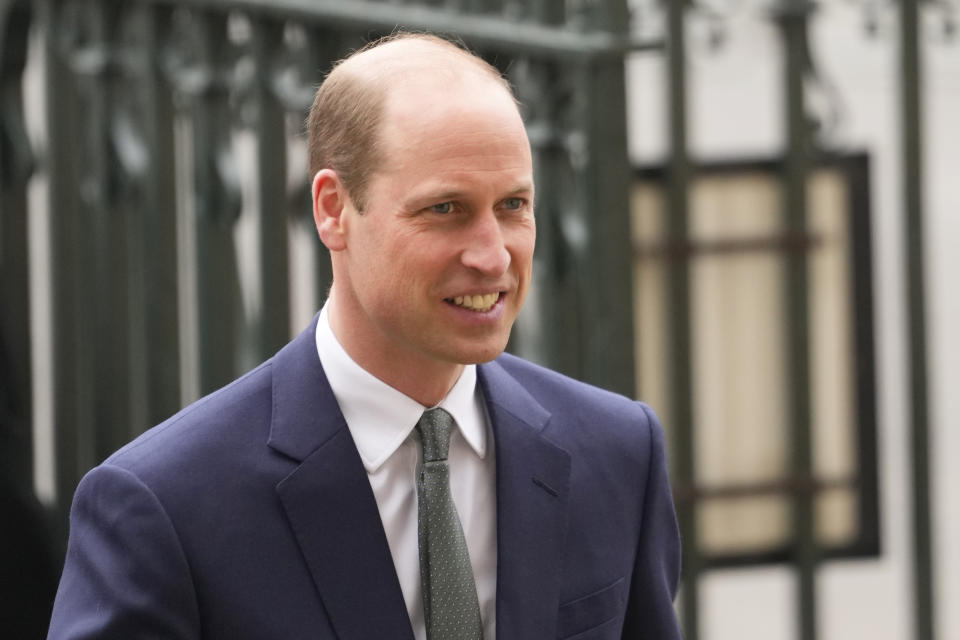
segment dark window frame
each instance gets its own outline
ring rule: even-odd
[[[847,283],[852,296],[851,343],[854,348],[854,387],[856,391],[855,438],[857,449],[857,474],[839,485],[856,491],[858,499],[858,533],[850,544],[820,546],[819,558],[823,560],[876,558],[882,553],[879,494],[875,335],[874,328],[873,272],[869,156],[863,152],[849,153],[820,153],[815,159],[812,170],[831,169],[838,171],[846,180],[851,282]],[[795,555],[790,542],[772,549],[755,552],[722,554],[698,553],[702,569],[714,569],[792,563]],[[691,169],[691,178],[728,174],[765,173],[777,181],[784,170],[783,159],[739,159],[695,164]],[[721,497],[707,497],[716,490],[741,495],[779,495],[789,498],[797,491],[810,490],[796,481],[786,477],[782,482],[730,487],[714,487],[688,495],[677,495],[676,499],[699,503],[705,499],[725,499]],[[715,247],[707,250],[750,251],[758,248],[783,253],[817,242],[815,238],[791,238],[785,236],[773,239],[769,247]],[[666,165],[634,167],[634,180],[662,185],[666,189],[668,174]],[[689,245],[681,248],[661,247],[664,252],[681,252],[687,260],[698,249]],[[818,484],[814,478],[814,489],[838,486],[836,482]]]

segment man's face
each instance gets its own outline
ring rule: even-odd
[[[371,371],[384,367],[430,370],[442,366],[489,361],[501,353],[528,291],[535,240],[531,154],[523,125],[510,96],[487,78],[445,87],[435,81],[411,82],[391,92],[386,104],[381,134],[383,164],[372,175],[366,191],[366,209],[360,214],[348,206],[345,212],[346,248],[341,254],[343,269],[335,276],[338,292],[350,306],[349,342],[360,343]]]

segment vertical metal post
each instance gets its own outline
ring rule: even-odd
[[[199,54],[198,67],[206,79],[194,99],[192,119],[194,169],[198,328],[200,393],[207,393],[228,382],[237,374],[237,352],[242,314],[239,279],[233,230],[241,205],[231,147],[231,125],[226,68],[231,54],[227,34],[227,15],[210,11],[195,13]]]
[[[144,335],[147,370],[145,419],[147,425],[155,424],[176,411],[180,406],[180,373],[177,241],[174,154],[174,110],[171,89],[164,80],[159,64],[162,39],[170,27],[170,8],[160,5],[146,5],[138,9],[144,13],[142,26],[145,55],[142,83],[144,113],[142,117],[149,154],[148,178],[143,186],[141,239],[137,242],[143,253],[142,303],[144,307]]]
[[[17,451],[11,451],[18,468],[10,470],[14,476],[30,481],[32,477],[31,438],[32,415],[31,376],[29,269],[28,248],[27,183],[33,170],[33,160],[24,120],[22,83],[26,57],[31,14],[29,2],[12,2],[0,10],[0,351],[0,364],[11,378],[2,380],[6,388],[0,390],[0,414],[16,421],[16,435],[22,445]]]
[[[811,432],[811,405],[809,343],[809,291],[806,251],[796,249],[786,257],[786,316],[788,325],[789,419],[791,439],[791,469],[797,488],[793,501],[793,545],[798,584],[798,638],[812,640],[816,639],[816,610],[815,577],[817,553],[814,531]],[[777,13],[784,43],[785,66],[784,91],[787,127],[787,150],[783,172],[782,206],[786,232],[795,238],[807,234],[807,182],[811,159],[811,124],[806,113],[803,83],[806,63],[808,59],[807,22],[815,6],[808,0],[781,0]]]
[[[920,62],[919,29],[919,0],[900,0],[901,30],[901,98],[905,252],[910,366],[912,513],[913,531],[915,636],[917,640],[932,640],[934,636],[934,610],[933,570],[931,552],[930,461],[930,439],[928,422],[926,321],[925,304],[922,172],[923,167],[921,111],[922,89],[922,70]]]
[[[90,439],[80,444],[88,448],[81,472],[99,462],[129,438],[131,426],[131,397],[132,383],[128,359],[131,333],[128,230],[130,221],[120,205],[119,192],[120,173],[110,131],[116,114],[117,99],[116,91],[119,68],[116,45],[121,9],[101,0],[84,7],[87,12],[80,20],[89,32],[79,32],[80,40],[75,42],[74,71],[78,77],[84,108],[85,152],[74,156],[80,181],[80,214],[91,243],[90,267],[93,274],[86,290],[92,292],[92,303],[87,307],[93,318],[92,339],[94,357],[90,364],[93,375],[93,405],[95,425]]]
[[[595,58],[588,64],[581,66],[580,89],[586,97],[584,125],[589,159],[585,166],[583,189],[583,229],[586,233],[586,249],[580,275],[580,332],[578,337],[582,354],[582,369],[578,375],[593,384],[630,396],[636,393],[633,352],[632,265],[629,192],[631,180],[626,138],[626,108],[624,59],[622,51]],[[626,39],[629,22],[629,13],[625,0],[608,0],[596,16],[595,28]]]
[[[92,379],[88,367],[92,357],[89,314],[81,311],[90,306],[86,296],[90,278],[86,268],[86,237],[77,204],[78,187],[72,160],[78,147],[76,137],[76,110],[70,107],[76,100],[74,82],[64,60],[60,38],[59,8],[61,3],[56,0],[45,0],[39,5],[44,42],[45,119],[51,144],[56,144],[56,151],[46,155],[48,205],[50,213],[51,297],[54,423],[54,440],[56,467],[56,496],[61,526],[65,532],[69,505],[78,479],[86,467],[87,458],[82,449],[84,443],[92,440]]]
[[[585,94],[586,72],[565,75],[562,65],[550,60],[531,59],[527,61],[525,77],[515,82],[520,99],[525,106],[528,133],[534,157],[534,179],[537,186],[536,207],[538,238],[534,273],[538,326],[520,341],[520,352],[569,375],[582,375],[581,350],[570,345],[579,345],[581,297],[579,258],[585,251],[581,234],[570,231],[576,224],[567,220],[583,222],[589,202],[585,197],[576,198],[578,185],[577,154],[582,155],[583,137],[573,133],[578,124],[579,106]],[[539,100],[537,94],[550,97]]]
[[[273,88],[273,70],[270,62],[282,45],[283,24],[259,20],[254,23],[253,34],[254,56],[259,69],[257,91],[258,116],[256,129],[258,149],[259,198],[258,204],[261,284],[261,306],[259,311],[257,357],[258,361],[267,358],[285,344],[289,337],[290,326],[286,199],[286,147],[285,114]]]
[[[670,380],[675,459],[675,475],[684,491],[678,505],[678,518],[683,546],[683,585],[682,620],[686,640],[696,640],[699,636],[699,591],[700,561],[697,524],[697,502],[693,499],[695,486],[694,399],[692,384],[691,313],[689,255],[685,250],[672,253],[668,273],[669,293],[666,311],[671,334]],[[687,105],[685,23],[686,0],[667,0],[667,72],[670,151],[667,197],[666,245],[684,247],[689,243],[688,230],[690,168],[687,145]]]

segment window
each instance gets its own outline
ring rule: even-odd
[[[799,483],[790,477],[787,346],[785,257],[792,251],[806,251],[809,289],[809,343],[816,538],[824,556],[876,555],[879,549],[870,244],[867,157],[859,155],[823,157],[808,179],[808,229],[804,237],[791,237],[783,231],[780,202],[780,163],[773,161],[700,166],[691,178],[688,222],[689,242],[679,247],[665,244],[664,169],[638,170],[631,199],[635,253],[635,306],[638,394],[658,411],[671,442],[669,365],[673,337],[667,302],[669,265],[675,260],[687,260],[690,286],[694,470],[693,483],[675,478],[678,499],[695,501],[699,549],[705,568],[788,560],[791,541],[791,498]]]

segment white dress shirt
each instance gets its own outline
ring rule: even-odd
[[[415,483],[415,472],[420,454],[419,438],[415,426],[426,407],[377,378],[358,365],[346,352],[332,332],[325,307],[321,311],[316,330],[316,342],[320,361],[368,474],[414,633],[418,640],[426,640],[422,602],[418,542],[417,493]],[[495,639],[496,551],[496,507],[494,450],[492,433],[480,390],[476,384],[476,366],[468,365],[446,397],[438,404],[455,418],[458,428],[452,433],[448,457],[452,494],[463,528],[475,578],[485,639]]]

